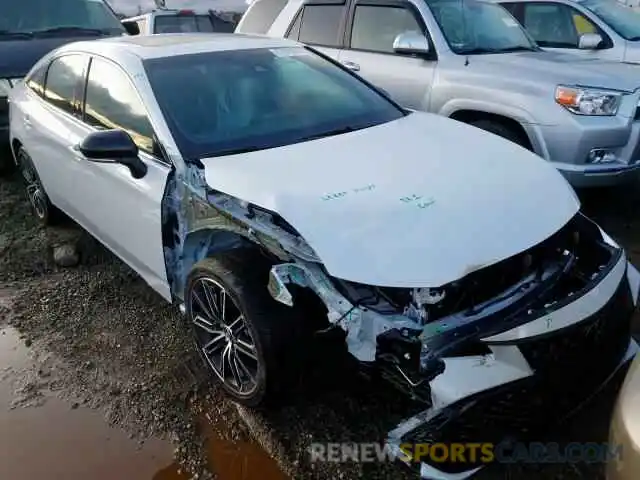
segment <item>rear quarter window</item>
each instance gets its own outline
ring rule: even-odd
[[[257,34],[266,34],[275,20],[284,8],[288,0],[255,0],[241,19],[240,23],[236,29],[236,33]]]

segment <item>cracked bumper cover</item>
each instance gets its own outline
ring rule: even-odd
[[[630,335],[630,317],[637,305],[640,285],[640,275],[623,255],[602,281],[580,297],[551,313],[523,325],[482,340],[491,349],[491,354],[456,358],[444,358],[445,371],[430,382],[433,405],[428,409],[404,421],[388,434],[387,444],[399,459],[406,459],[400,448],[402,443],[498,442],[514,438],[523,438],[535,431],[536,425],[548,424],[566,417],[609,381],[618,369],[633,358],[639,347]],[[472,477],[483,465],[427,463],[420,464],[420,477],[426,479],[456,480]]]

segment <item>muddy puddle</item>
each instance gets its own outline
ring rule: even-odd
[[[150,439],[141,444],[130,438],[125,431],[109,426],[100,412],[60,399],[50,392],[33,402],[16,404],[16,400],[28,393],[21,386],[22,376],[32,367],[30,349],[25,346],[17,331],[11,328],[0,328],[0,479],[7,480],[116,480],[187,480],[191,478],[173,463],[173,446],[166,440]],[[207,436],[210,469],[216,473],[219,480],[286,480],[274,461],[255,444],[225,441],[212,434]]]

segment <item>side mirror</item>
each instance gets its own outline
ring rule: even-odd
[[[126,131],[113,129],[94,132],[90,134],[77,146],[77,150],[81,152],[88,160],[99,163],[116,163],[124,165],[128,167],[133,177],[137,179],[144,177],[147,172],[147,165],[138,157],[139,153],[138,148]]]
[[[140,33],[140,31],[138,23],[134,21],[123,21],[121,22],[128,34],[133,36],[141,34]]]
[[[396,53],[403,54],[426,55],[430,53],[430,48],[428,40],[421,32],[413,31],[408,31],[400,34],[396,37],[393,43],[393,49]]]
[[[580,35],[579,39],[578,48],[585,50],[592,50],[597,49],[603,40],[602,35],[595,33],[588,33]]]

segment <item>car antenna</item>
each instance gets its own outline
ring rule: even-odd
[[[459,0],[460,2],[460,9],[462,24],[462,30],[463,40],[466,39],[467,33],[466,23],[466,19],[464,9],[464,1],[466,0]],[[468,66],[469,64],[469,55],[467,54],[466,53],[465,58],[464,66]]]

